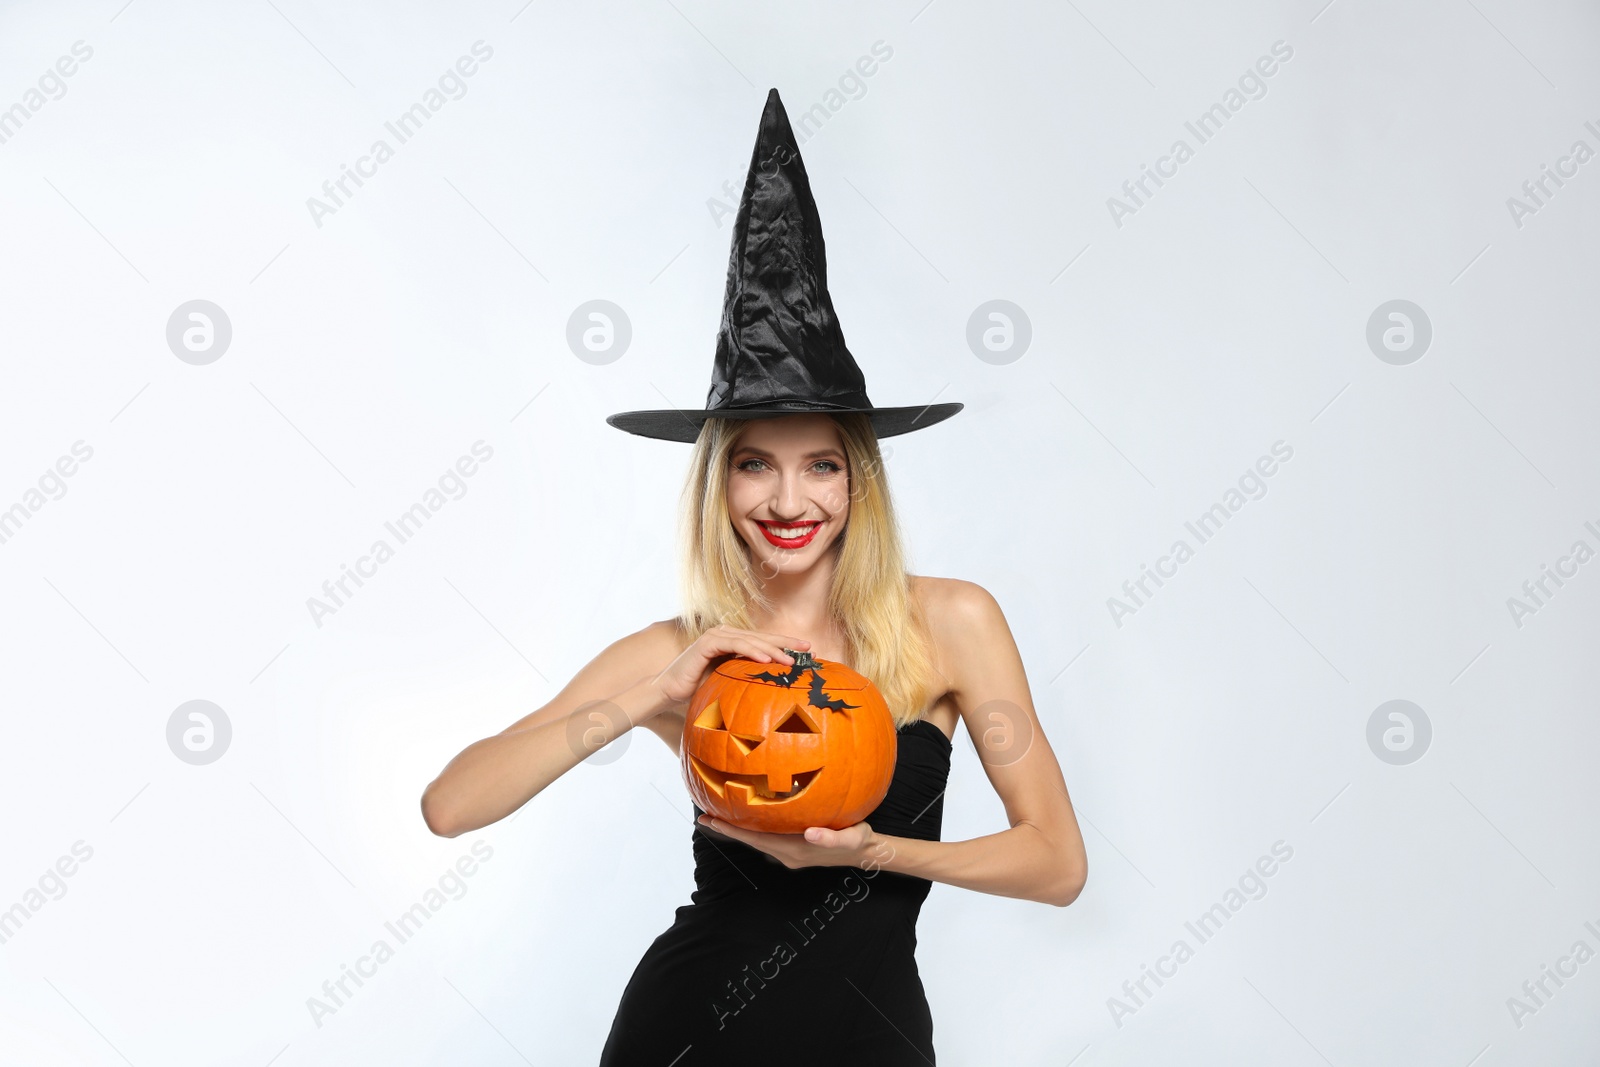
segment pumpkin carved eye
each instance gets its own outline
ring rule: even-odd
[[[699,728],[721,730],[726,729],[721,713],[720,702],[713,701],[704,708],[696,718],[694,725]]]
[[[776,727],[776,732],[814,733],[815,732],[805,720],[797,707],[790,709],[789,715]]]

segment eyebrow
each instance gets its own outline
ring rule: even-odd
[[[803,458],[808,459],[827,456],[844,456],[840,450],[833,448],[827,448],[807,453]],[[735,450],[735,454],[744,453],[749,453],[766,458],[775,458],[772,453],[752,446],[741,446]]]

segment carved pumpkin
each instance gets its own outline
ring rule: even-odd
[[[681,753],[688,790],[700,809],[741,828],[795,835],[814,825],[840,830],[859,822],[882,802],[891,782],[897,753],[897,733],[885,700],[870,680],[841,664],[790,651],[796,662],[785,671],[783,664],[732,658],[717,666],[697,690],[687,711]]]

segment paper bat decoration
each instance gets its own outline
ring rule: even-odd
[[[820,665],[809,653],[784,649],[796,659],[789,671],[781,673],[763,672],[753,675],[755,679],[770,681],[786,686],[792,686],[806,670],[812,673],[807,703],[812,707],[834,710],[852,709],[858,707],[842,700],[829,698],[824,693],[825,682],[820,672]]]

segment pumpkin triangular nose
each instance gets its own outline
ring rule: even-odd
[[[761,744],[764,738],[737,734],[730,731],[730,736],[738,746],[744,755],[748,755]]]

